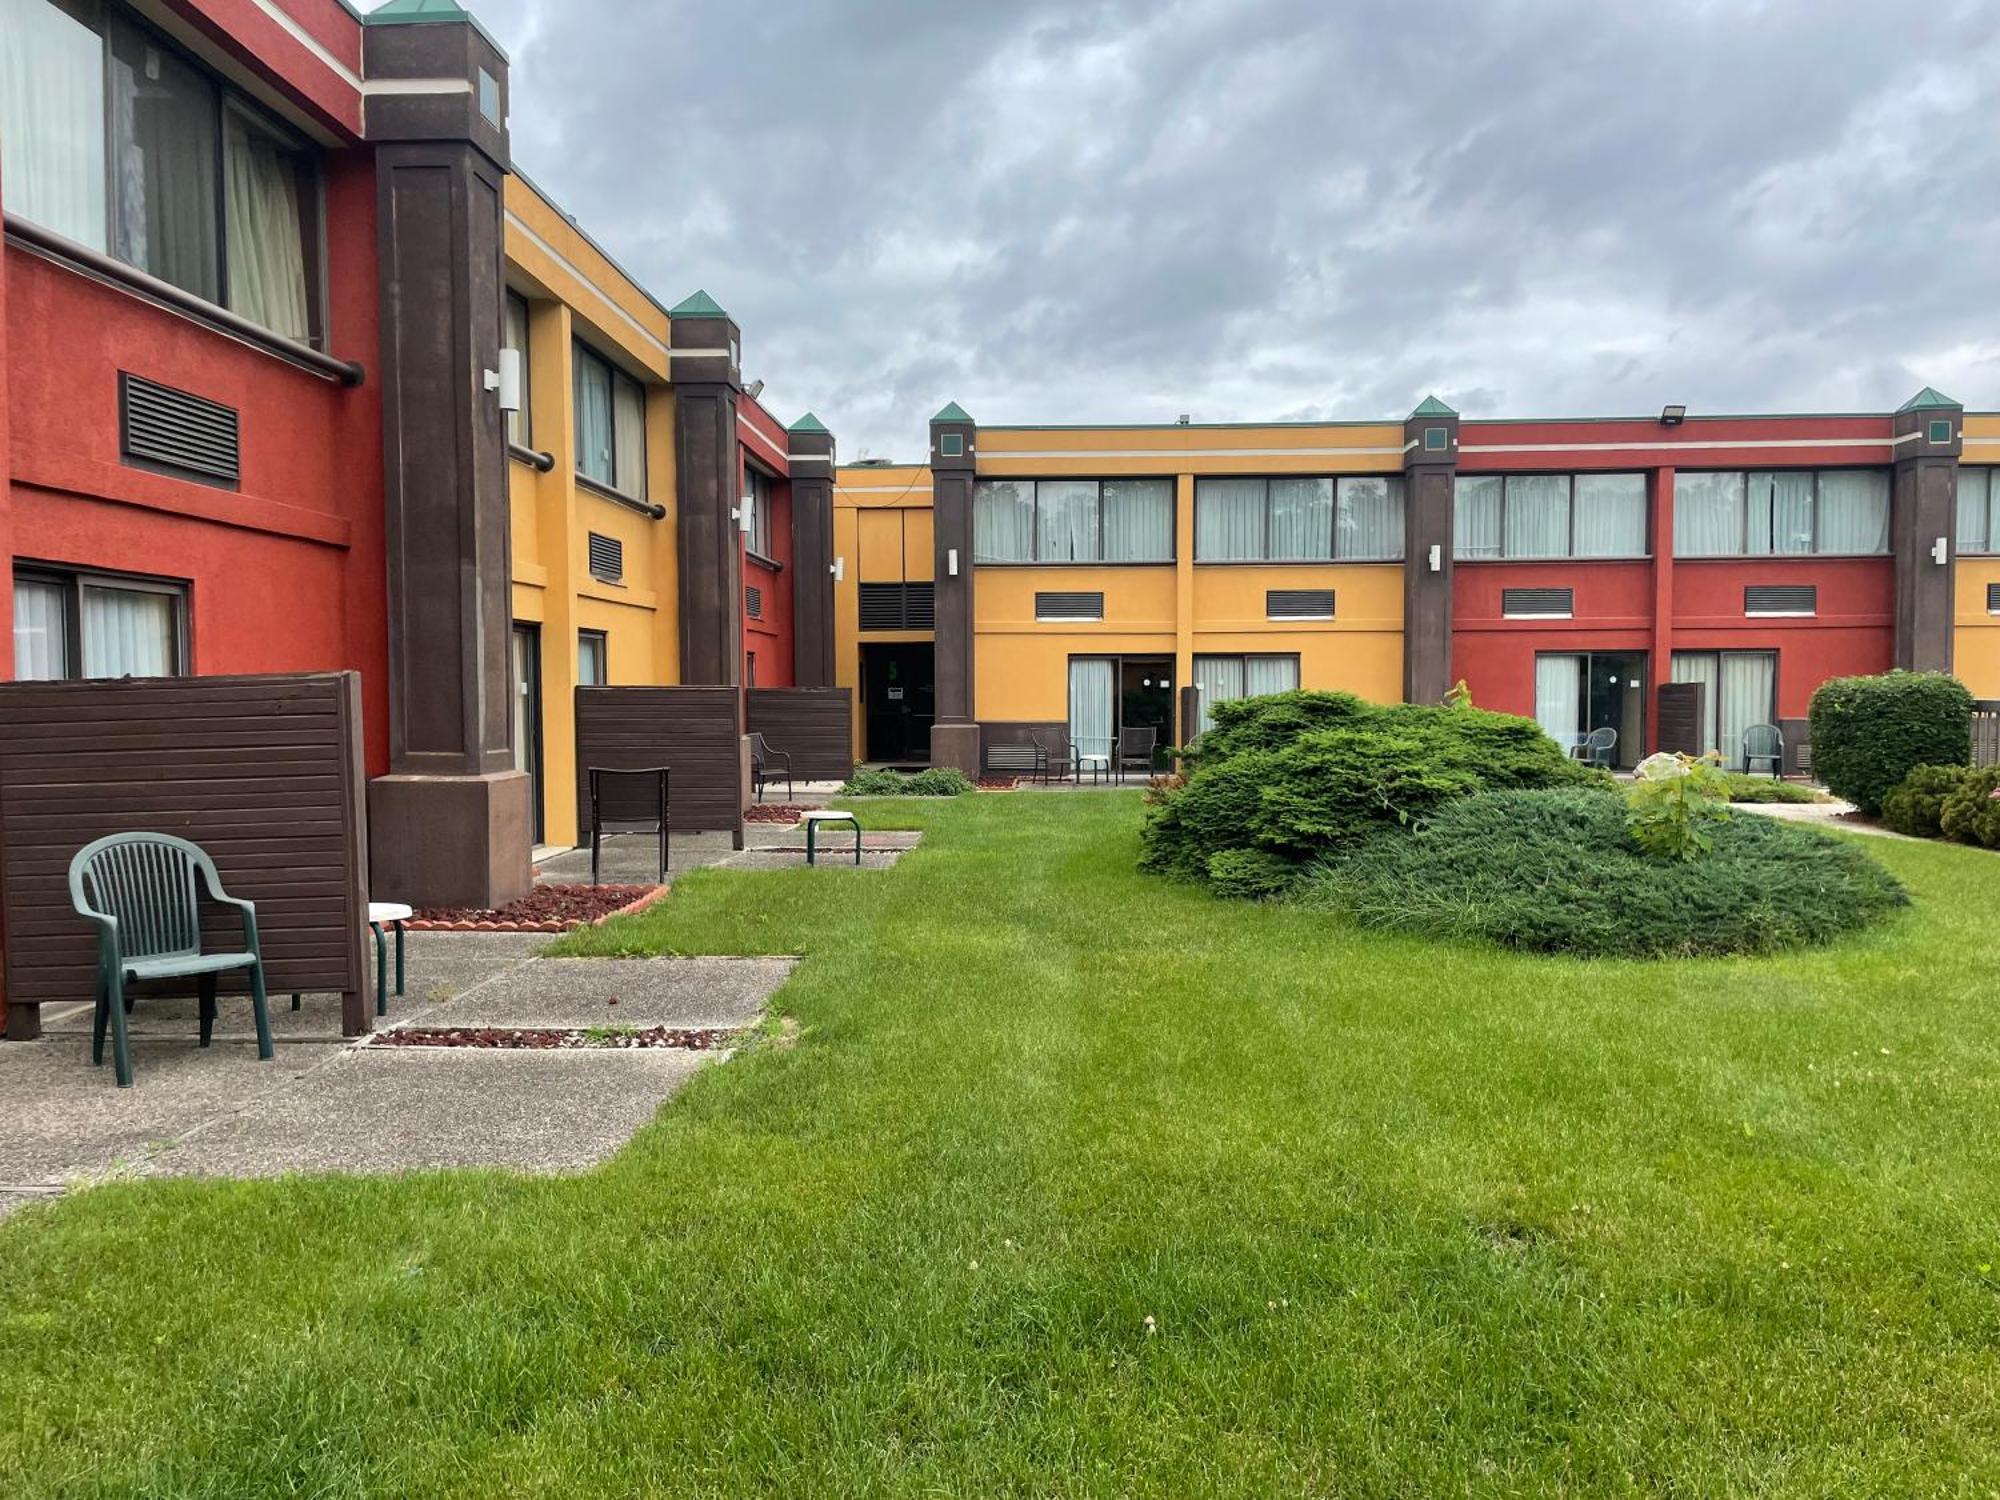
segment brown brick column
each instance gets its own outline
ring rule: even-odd
[[[388,582],[391,774],[370,783],[371,887],[379,898],[440,905],[500,905],[529,887],[533,818],[531,778],[513,768],[511,729],[509,501],[502,416],[488,373],[497,371],[503,276],[502,190],[510,156],[505,128],[507,61],[470,19],[426,18],[423,24],[376,23],[364,29],[366,71],[371,80],[405,80],[413,91],[373,93],[366,103],[366,133],[376,148]]]
[[[930,465],[933,477],[936,719],[933,724],[930,753],[932,765],[953,766],[975,777],[982,769],[981,736],[975,716],[974,689],[974,646],[973,487],[976,463],[977,424],[955,403],[949,404],[931,420]]]
[[[737,420],[740,387],[740,332],[733,321],[705,292],[697,292],[670,311],[675,406],[677,503],[675,521],[680,569],[681,680],[685,684],[739,684],[742,676],[742,544],[735,512],[740,503],[742,479]]]
[[[1459,415],[1434,397],[1427,397],[1406,420],[1404,454],[1405,481],[1404,698],[1409,703],[1438,704],[1452,687],[1453,494],[1459,447]]]
[[[1891,523],[1895,573],[1895,665],[1908,670],[1951,671],[1953,666],[1955,590],[1956,480],[1963,433],[1963,408],[1956,402],[1927,387],[1895,413],[1893,430],[1896,441]]]
[[[834,436],[810,412],[788,429],[788,453],[791,476],[794,618],[794,677],[800,687],[830,687],[835,685],[835,646],[833,556],[833,478],[836,458]]]

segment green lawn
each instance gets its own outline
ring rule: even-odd
[[[2000,1055],[1990,854],[1940,845],[1870,843],[1914,891],[1915,911],[1838,950],[1780,960],[1637,965],[1520,959],[1351,930],[1306,912],[1228,904],[1136,874],[1138,797],[1013,795],[868,809],[929,834],[893,872],[698,873],[650,914],[585,938],[591,948],[810,955],[778,1000],[799,1031],[708,1071],[613,1163],[587,1178],[531,1182],[495,1175],[105,1187],[0,1224],[0,1494],[415,1496],[452,1495],[1991,1495],[2000,1477]]]

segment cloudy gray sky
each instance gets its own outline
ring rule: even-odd
[[[516,160],[664,302],[705,286],[743,326],[746,369],[784,420],[812,407],[836,430],[844,457],[919,457],[928,415],[951,398],[988,423],[1399,417],[1431,390],[1472,416],[1647,413],[1672,400],[1703,410],[1882,410],[1929,381],[1976,408],[2000,408],[2000,4],[1839,0],[1373,4],[1332,0],[471,0],[513,59]]]

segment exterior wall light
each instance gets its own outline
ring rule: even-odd
[[[1681,425],[1686,419],[1687,409],[1685,405],[1673,404],[1664,407],[1659,420],[1661,425],[1670,427]]]

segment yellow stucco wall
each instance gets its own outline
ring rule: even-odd
[[[1954,663],[1955,673],[1978,698],[2000,699],[2000,616],[1989,612],[1987,605],[1989,585],[2000,584],[2000,556],[1962,557],[1956,562]],[[1965,421],[1967,466],[1978,457],[2000,458],[2000,417],[1968,415]],[[2000,483],[2000,467],[1988,467],[1995,481]],[[1975,441],[1976,434],[1991,438],[1986,445]]]
[[[1401,472],[1404,440],[1402,424],[1368,424],[1135,426],[1091,428],[981,427],[977,433],[977,468],[981,476],[1032,475],[1055,477],[1094,477],[1133,475]]]
[[[835,685],[849,688],[854,695],[853,752],[857,761],[865,754],[865,717],[860,699],[861,642],[929,641],[931,632],[859,632],[859,582],[923,582],[933,578],[932,481],[927,466],[868,466],[844,466],[835,471],[833,551],[841,570],[834,589]]]
[[[573,706],[578,674],[578,632],[605,633],[608,681],[615,684],[670,684],[678,680],[678,583],[673,508],[676,489],[672,395],[668,380],[669,317],[523,179],[509,177],[506,192],[506,246],[508,287],[530,301],[526,445],[555,458],[546,474],[521,459],[509,460],[514,619],[540,626],[542,835],[550,844],[572,844],[577,836]],[[579,338],[641,382],[646,392],[646,501],[668,508],[662,521],[600,493],[575,478],[572,344]],[[614,585],[590,576],[587,538],[594,532],[621,541],[624,578]]]

